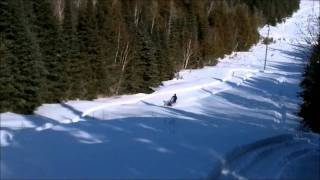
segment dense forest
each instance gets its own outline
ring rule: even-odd
[[[0,0],[0,55],[1,59],[0,78],[0,112],[10,111],[24,113],[29,113],[42,103],[50,103],[76,99],[92,99],[97,97],[140,92],[152,92],[153,87],[160,85],[161,81],[171,79],[180,69],[193,68],[199,68],[205,65],[214,65],[217,58],[234,51],[246,50],[259,40],[258,27],[266,23],[273,24],[292,14],[299,6],[299,0],[163,0]]]
[[[318,43],[313,47],[313,51],[308,64],[305,69],[304,78],[305,79],[301,82],[301,86],[303,90],[304,91],[300,94],[304,101],[301,107],[299,114],[304,120],[304,123],[305,127],[309,128],[315,132],[320,133],[320,123],[319,119],[320,115],[319,106],[320,108],[320,74],[320,36],[318,39]]]
[[[255,9],[257,9],[261,11],[265,18],[267,23],[271,25],[275,25],[276,23],[283,22],[285,17],[287,17],[289,12],[290,13],[293,11],[297,10],[298,7],[300,2],[295,0],[240,0],[250,7],[251,11],[255,11]]]

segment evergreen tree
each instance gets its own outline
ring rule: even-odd
[[[155,51],[150,38],[149,38],[147,33],[141,30],[137,32],[136,43],[134,58],[129,65],[128,75],[130,75],[126,77],[126,82],[127,86],[126,89],[130,92],[151,92],[151,87],[155,87],[159,81],[159,76],[158,65],[155,56]]]
[[[304,125],[309,128],[315,132],[320,133],[320,123],[318,118],[320,117],[319,109],[320,105],[320,70],[320,37],[318,40],[318,44],[314,46],[312,55],[310,59],[309,63],[305,70],[304,76],[304,80],[301,83],[301,85],[303,90],[304,91],[300,94],[304,101],[301,107],[299,114],[303,118],[304,122]]]
[[[10,7],[8,7],[8,1],[0,1],[0,33],[1,31],[0,38],[0,113],[8,111],[14,108],[14,101],[12,98],[16,97],[14,94],[15,90],[13,86],[13,76],[11,71],[12,65],[10,65],[10,62],[16,61],[12,59],[15,58],[10,52],[6,46],[7,42],[5,43],[6,40],[5,37],[13,37],[13,34],[10,33],[10,29],[6,28],[10,26],[10,21],[13,17],[11,13],[8,11],[10,11]]]
[[[138,51],[139,57],[145,64],[144,70],[143,79],[145,83],[146,89],[151,91],[150,87],[156,87],[160,81],[158,80],[160,79],[159,74],[159,68],[157,59],[155,53],[156,53],[155,46],[152,41],[151,42],[150,35],[146,32],[142,32],[144,33],[139,32],[138,35],[141,40],[139,44]]]
[[[239,45],[238,48],[240,50],[245,50],[249,48],[255,41],[250,39],[254,39],[250,37],[253,36],[258,32],[252,32],[251,29],[250,17],[249,16],[247,7],[244,5],[237,5],[235,11],[235,21],[239,22],[238,23],[237,29],[239,34],[238,37],[237,41]],[[258,40],[257,38],[256,40]]]
[[[3,3],[8,6],[6,8],[6,13],[4,24],[1,35],[2,52],[4,57],[1,56],[3,66],[8,67],[9,79],[5,80],[5,84],[9,85],[10,93],[4,91],[4,97],[12,96],[9,100],[13,105],[12,110],[18,112],[31,112],[34,108],[42,103],[41,94],[42,83],[44,79],[42,77],[45,70],[41,61],[39,50],[35,44],[34,37],[25,14],[25,5],[22,0],[15,1],[7,1]],[[3,87],[2,90],[7,89]]]
[[[11,62],[13,62],[17,61],[13,55],[11,54],[5,45],[3,36],[2,38],[1,36],[0,45],[0,85],[1,83],[0,90],[0,112],[4,112],[9,111],[15,108],[15,103],[17,103],[17,93],[18,93],[15,88],[13,82],[14,84],[13,74],[11,70],[12,66]]]
[[[267,24],[274,25],[278,22],[282,22],[285,17],[292,15],[292,13],[298,9],[299,9],[300,0],[280,0],[282,1],[276,0],[240,0],[243,2],[247,4],[251,9],[253,12],[256,8],[256,10],[261,10],[266,20]]]
[[[182,35],[181,31],[183,28],[183,19],[173,19],[172,22],[171,27],[171,31],[168,42],[168,55],[169,60],[173,65],[173,67],[174,73],[178,71],[182,66],[183,55],[182,48],[183,47],[182,42]]]
[[[80,98],[84,97],[83,93],[84,89],[83,77],[82,74],[83,74],[82,70],[84,70],[82,66],[81,67],[79,43],[75,19],[74,14],[72,11],[72,0],[68,1],[65,1],[64,16],[62,26],[62,36],[63,40],[62,49],[62,57],[65,63],[66,75],[66,80],[68,85],[66,91],[66,98],[71,99]]]
[[[114,18],[112,12],[112,7],[110,7],[110,1],[106,0],[98,0],[97,15],[98,36],[97,43],[97,63],[95,71],[95,75],[97,79],[96,84],[97,91],[99,95],[107,95],[111,93],[109,87],[116,83],[117,78],[109,73],[115,73],[114,63],[115,55],[117,50],[115,47],[117,43],[118,33],[120,33],[116,31]],[[118,30],[119,32],[119,27]],[[121,37],[121,32],[120,35]]]
[[[46,81],[46,88],[42,90],[43,95],[43,99],[47,102],[57,102],[66,96],[65,94],[67,87],[66,77],[65,70],[65,63],[62,57],[62,42],[61,35],[58,28],[59,24],[57,18],[53,14],[51,10],[51,5],[50,0],[33,0],[33,10],[36,17],[34,23],[34,27],[36,31],[39,44],[41,48],[41,58],[44,63],[46,70],[46,75],[45,73]]]
[[[97,34],[98,34],[94,8],[93,2],[92,0],[88,0],[85,5],[80,11],[78,27],[79,40],[80,48],[80,56],[79,58],[82,77],[81,87],[83,88],[84,97],[89,99],[94,98],[96,91],[95,84],[97,84],[97,79],[94,73],[98,65],[97,62]]]
[[[159,78],[158,76],[160,82],[166,80],[171,79],[174,75],[175,66],[174,68],[174,62],[170,61],[168,53],[169,52],[167,42],[166,37],[164,33],[158,35],[159,40],[157,40],[158,44],[155,45],[156,50],[155,51],[155,57],[158,63],[159,74]]]

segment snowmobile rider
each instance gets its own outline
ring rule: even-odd
[[[171,106],[176,103],[177,99],[177,97],[175,93],[171,98],[168,104],[170,106]]]

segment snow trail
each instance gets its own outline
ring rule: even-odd
[[[218,79],[218,81],[215,81],[211,83],[207,83],[199,85],[188,87],[179,87],[176,89],[163,92],[155,92],[136,99],[127,100],[119,102],[104,103],[104,104],[100,106],[94,107],[83,112],[82,111],[81,118],[82,118],[96,111],[98,111],[102,109],[109,108],[113,106],[121,105],[138,103],[140,101],[144,101],[148,102],[147,100],[154,98],[160,97],[165,97],[165,96],[169,97],[175,93],[188,92],[190,92],[196,90],[201,90],[199,89],[214,87],[227,81],[233,82],[232,81],[232,80],[238,78],[242,80],[236,84],[239,85],[248,78],[252,76],[252,73],[256,73],[260,71],[259,70],[249,69],[240,68],[236,68],[228,71],[227,76],[222,79]],[[223,89],[211,92],[212,94],[216,94],[230,89],[231,88],[225,88]],[[235,74],[238,72],[250,72],[243,75],[238,77]]]
[[[319,145],[312,143],[307,142],[302,140],[298,141],[294,135],[289,134],[285,134],[257,141],[251,144],[235,148],[235,149],[230,152],[226,155],[226,161],[221,168],[221,174],[211,174],[216,179],[237,179],[245,177],[249,179],[258,179],[262,177],[269,179],[279,178],[283,174],[287,174],[290,172],[283,172],[283,169],[288,166],[294,161],[299,158],[303,156],[308,156],[312,153],[316,152],[315,147],[319,149]],[[313,154],[312,157],[316,158],[320,154]],[[316,177],[319,177],[320,173],[316,174],[312,174]],[[295,176],[289,178],[300,178]],[[269,162],[271,158],[273,161]],[[319,138],[316,142],[320,140]]]

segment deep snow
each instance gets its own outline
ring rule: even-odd
[[[299,119],[296,115],[301,101],[297,96],[303,70],[310,45],[304,43],[304,39],[309,29],[316,25],[309,22],[319,14],[319,5],[313,6],[313,2],[303,0],[299,11],[283,23],[271,28],[270,35],[276,41],[269,46],[269,53],[266,72],[263,70],[265,46],[259,43],[246,52],[236,52],[221,59],[218,65],[197,70],[184,70],[178,74],[184,78],[167,81],[152,94],[140,94],[98,99],[93,101],[71,101],[59,104],[44,104],[35,111],[35,115],[21,115],[7,112],[1,114],[0,135],[1,144],[0,178],[202,178],[207,177],[223,179],[234,179],[261,178],[272,179],[295,178],[320,179],[320,154],[319,135],[300,131]],[[178,96],[178,103],[173,107],[163,107],[163,100],[169,99],[175,92]],[[267,34],[267,26],[260,30],[262,37]]]

